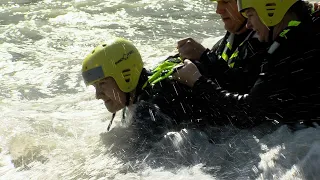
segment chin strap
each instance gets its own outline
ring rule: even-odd
[[[274,26],[271,27],[269,27],[269,35],[268,40],[269,44],[271,42],[273,42]]]
[[[123,122],[125,118],[125,116],[126,110],[130,103],[130,93],[126,93],[126,101],[125,106],[122,111],[122,119],[121,121]],[[109,131],[115,117],[116,113],[116,112],[112,114],[112,117],[107,129],[107,131]]]
[[[111,120],[108,126],[107,131],[109,131],[113,121],[115,117],[116,113],[113,113],[112,116]]]

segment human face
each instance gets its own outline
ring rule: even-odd
[[[259,37],[258,38],[260,42],[268,42],[269,38],[269,28],[262,22],[254,8],[248,8],[245,12],[248,18],[247,24],[246,25],[248,29],[252,29],[256,32]]]
[[[232,33],[237,33],[237,32],[243,23],[244,23],[245,19],[238,10],[237,4],[236,0],[217,0],[217,6],[216,13],[220,15],[221,19],[224,23],[224,28],[228,31]]]
[[[96,99],[100,99],[104,101],[105,106],[108,110],[109,112],[114,113],[120,110],[125,107],[126,96],[124,92],[120,90],[114,79],[110,77],[107,77],[93,84],[96,90]]]

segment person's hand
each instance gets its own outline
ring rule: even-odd
[[[190,87],[193,87],[195,82],[202,76],[199,71],[196,65],[189,60],[185,60],[184,62],[184,66],[176,70],[178,71],[172,75],[173,79],[177,80],[177,81]]]
[[[320,9],[320,2],[316,2],[318,3],[314,3],[314,11],[316,11]]]
[[[198,61],[199,61],[201,56],[206,49],[206,48],[199,43],[194,40],[191,38],[188,38],[178,41],[177,46],[177,48],[179,52],[181,58],[184,59],[189,59],[193,61],[197,60]]]

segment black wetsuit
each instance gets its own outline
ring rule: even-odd
[[[309,124],[320,119],[320,80],[319,82],[320,69],[316,65],[320,59],[319,40],[319,22],[311,23],[310,18],[304,21],[298,26],[292,29],[283,37],[278,37],[277,41],[280,42],[280,46],[271,54],[266,52],[263,56],[260,55],[249,57],[249,59],[257,59],[264,57],[259,75],[254,84],[247,93],[243,93],[220,86],[215,82],[203,76],[196,82],[193,88],[194,93],[201,95],[204,100],[200,103],[206,106],[213,105],[218,111],[222,113],[213,118],[213,123],[222,125],[225,124],[231,124],[240,127],[246,128],[251,127],[266,121],[274,122],[274,120],[288,124],[295,124],[298,122]]]

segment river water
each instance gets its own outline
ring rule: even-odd
[[[0,0],[0,155],[0,179],[8,180],[17,179],[45,179],[49,180],[64,179],[115,179],[142,180],[179,179],[183,180],[236,179],[320,179],[318,168],[320,164],[320,128],[309,128],[292,132],[285,126],[272,130],[267,126],[263,125],[250,130],[240,130],[229,127],[222,129],[212,128],[212,134],[208,135],[200,131],[185,129],[179,132],[170,132],[159,142],[142,142],[139,149],[132,148],[130,142],[135,141],[131,127],[122,127],[117,116],[111,131],[107,133],[107,128],[111,115],[104,107],[103,102],[94,99],[94,88],[85,86],[81,77],[81,64],[84,57],[99,43],[110,38],[119,36],[132,40],[140,50],[147,67],[152,67],[166,56],[176,54],[176,41],[186,37],[192,37],[210,47],[216,39],[224,34],[223,26],[215,12],[215,4],[206,0],[71,0]]]

